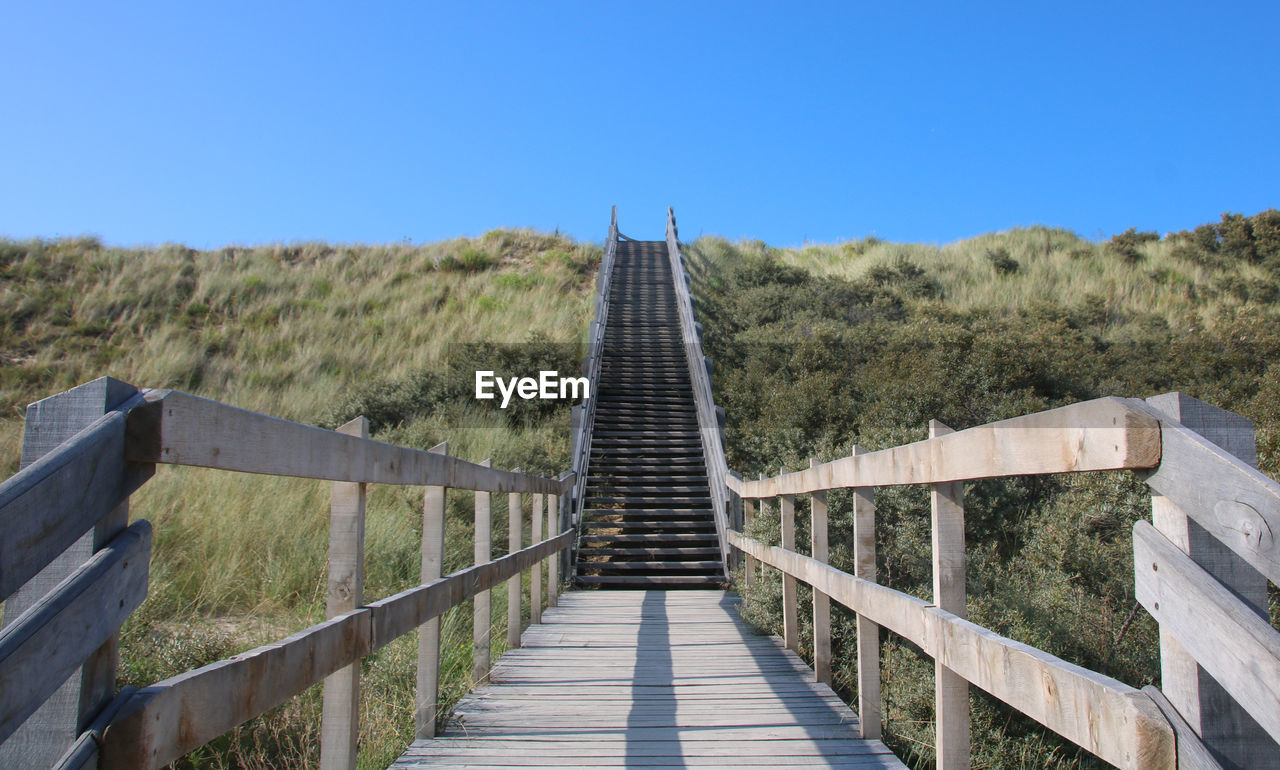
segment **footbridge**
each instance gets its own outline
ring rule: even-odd
[[[1258,472],[1249,421],[1180,394],[1096,400],[958,431],[933,422],[929,439],[748,480],[726,466],[722,413],[716,406],[672,211],[663,241],[632,241],[610,223],[584,365],[591,395],[573,410],[572,467],[554,479],[460,460],[444,444],[429,451],[373,441],[362,418],[331,432],[172,390],[149,390],[104,377],[29,406],[21,470],[0,485],[0,767],[160,768],[322,682],[321,767],[356,767],[360,660],[406,634],[418,633],[415,737],[395,767],[903,767],[881,740],[880,640],[892,632],[934,659],[937,767],[964,768],[970,763],[970,690],[981,690],[1113,766],[1125,768],[1275,767],[1280,729],[1280,636],[1268,620],[1268,589],[1280,576],[1280,485]],[[331,485],[327,620],[277,641],[139,689],[116,688],[119,628],[147,595],[152,527],[129,497],[167,464],[307,478]],[[1161,687],[1136,688],[966,621],[964,484],[978,479],[1100,470],[1132,470],[1152,491],[1152,518],[1133,527],[1133,574],[1138,600],[1160,626]],[[375,483],[423,490],[421,584],[375,601],[363,596],[365,497]],[[933,590],[930,602],[877,583],[875,490],[898,485],[925,485],[931,495]],[[466,601],[474,608],[473,689],[449,714],[440,710],[441,614]],[[761,579],[764,569],[782,574],[783,638],[759,635],[741,621],[735,587]],[[443,576],[446,495],[474,498],[475,564]],[[847,703],[832,688],[831,603],[856,616],[856,678]],[[853,566],[847,572],[830,564],[826,494],[838,488],[854,496]],[[491,599],[496,590],[508,595],[507,652],[494,662]],[[743,534],[748,521],[777,516],[781,542],[766,543]],[[507,545],[493,543],[493,496],[508,505]],[[799,592],[812,592],[812,640],[801,648]],[[796,542],[797,498],[808,498],[810,543]]]

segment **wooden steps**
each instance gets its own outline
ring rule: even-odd
[[[721,585],[723,574],[696,411],[677,312],[676,299],[665,242],[619,242],[611,288],[589,458],[575,580],[579,585],[612,588],[706,588]]]

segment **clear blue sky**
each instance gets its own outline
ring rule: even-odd
[[[614,202],[625,234],[661,238],[666,205],[675,205],[685,239],[704,232],[790,245],[874,234],[886,239],[939,242],[1019,225],[1056,224],[1093,238],[1126,229],[1181,230],[1230,210],[1248,213],[1280,205],[1280,3],[960,3],[880,2],[872,4],[378,2],[374,3],[9,3],[0,12],[0,234],[15,237],[96,234],[113,244],[183,242],[197,247],[315,239],[353,241],[435,240],[510,225],[562,230],[584,240],[602,240]]]

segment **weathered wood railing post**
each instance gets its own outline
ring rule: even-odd
[[[332,482],[326,612],[329,618],[354,610],[363,603],[366,485],[360,483]],[[354,770],[356,763],[359,709],[359,663],[343,668],[326,678],[323,687],[321,746],[321,769],[326,770]],[[369,421],[361,416],[338,428],[338,432],[368,439]]]
[[[967,617],[965,579],[965,546],[963,492],[963,481],[932,484],[931,498],[933,577],[933,599],[936,606],[961,618]],[[938,770],[951,770],[969,767],[970,730],[968,682],[935,659],[936,759]],[[953,430],[936,420],[930,420],[929,438],[950,434]]]
[[[423,623],[419,628],[415,732],[418,740],[435,737],[438,710],[440,647],[440,629],[441,619],[438,615]],[[420,583],[426,584],[442,576],[445,530],[445,512],[446,492],[444,486],[426,486],[424,494],[422,555]],[[432,447],[429,452],[448,455],[448,442]]]
[[[492,624],[491,590],[487,589],[476,594],[473,605],[473,657],[472,680],[478,684],[487,678],[491,662]],[[492,557],[491,508],[491,493],[486,491],[475,491],[474,496],[475,523],[474,528],[474,564],[479,565],[488,562]],[[478,464],[484,467],[492,467],[492,461],[487,459]]]
[[[743,561],[743,578],[744,586],[748,588],[754,586],[757,561],[753,556],[744,553],[742,557]],[[750,498],[743,498],[743,511],[742,532],[745,534],[756,515],[757,505],[756,499]]]
[[[531,624],[541,624],[542,602],[542,562],[538,561],[531,567],[530,573]],[[536,544],[542,540],[543,518],[543,493],[534,493],[532,497],[531,526],[531,543]]]
[[[783,572],[783,606],[784,644],[789,649],[799,653],[799,634],[796,578]],[[779,499],[781,535],[781,548],[791,551],[795,551],[795,528],[794,495],[781,495]],[[779,469],[779,475],[785,473],[785,469]]]
[[[832,684],[831,659],[830,598],[815,588],[813,592],[813,605],[814,667],[815,681]],[[815,491],[811,497],[811,556],[826,564],[829,560],[827,491]],[[820,464],[816,458],[810,458],[810,468]]]
[[[518,572],[508,581],[507,590],[508,605],[507,620],[507,647],[512,650],[520,646],[522,615],[521,609],[522,599],[522,576]],[[509,553],[514,553],[520,550],[522,546],[523,517],[520,492],[513,492],[508,495],[508,541]],[[521,472],[521,468],[514,468],[513,472]]]
[[[119,636],[112,636],[0,746],[0,767],[50,767],[78,737],[98,711],[114,697]],[[31,404],[27,407],[20,468],[26,468],[101,417],[125,402],[139,391],[133,386],[109,377],[103,377]],[[128,501],[119,505],[98,524],[4,601],[4,628],[9,626],[128,526]]]
[[[869,739],[881,738],[880,663],[880,626],[859,613],[856,619],[857,646],[858,708],[861,737]],[[853,490],[854,545],[854,575],[874,583],[877,579],[874,487],[860,487]],[[852,454],[856,456],[865,452],[855,445]]]
[[[1161,691],[1220,761],[1236,767],[1264,767],[1280,756],[1278,746],[1260,725],[1207,673],[1163,625],[1160,630]],[[1156,529],[1230,590],[1262,618],[1269,621],[1267,579],[1165,497],[1152,492],[1152,520]],[[1257,456],[1254,427],[1251,420],[1174,391],[1146,400],[1154,409],[1256,468]]]

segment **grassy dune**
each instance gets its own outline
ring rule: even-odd
[[[174,245],[143,249],[110,248],[92,239],[0,242],[0,469],[7,475],[17,470],[25,404],[106,373],[142,387],[174,388],[301,422],[334,426],[363,411],[374,412],[377,438],[425,448],[446,439],[456,456],[551,474],[568,467],[568,404],[513,418],[437,383],[460,342],[508,342],[518,352],[549,347],[576,370],[578,341],[587,326],[599,248],[532,231],[498,230],[477,238],[422,245],[291,245],[197,251]],[[123,631],[121,684],[141,685],[286,635],[324,617],[329,484],[186,468],[163,468],[132,500],[132,513],[155,524],[150,595]],[[319,687],[237,730],[183,761],[193,767],[311,767],[318,761]],[[361,767],[385,767],[412,738],[416,638],[411,634],[363,662]],[[374,486],[368,502],[366,598],[379,598],[417,583],[422,490]],[[470,609],[464,606],[445,619],[444,690],[449,704],[467,690],[470,673]],[[472,561],[472,494],[449,493],[446,571],[459,569]],[[506,504],[496,497],[493,541],[506,546]],[[505,639],[505,592],[494,592],[495,638]]]

